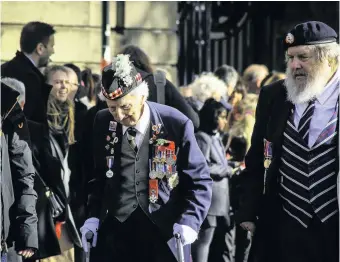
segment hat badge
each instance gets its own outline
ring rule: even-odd
[[[285,42],[288,44],[292,44],[294,41],[294,35],[290,33],[288,33],[285,39]]]

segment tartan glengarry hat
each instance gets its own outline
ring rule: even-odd
[[[103,68],[102,75],[102,93],[106,98],[111,100],[115,100],[124,96],[143,83],[142,77],[138,72],[130,60],[129,55],[119,54],[115,57],[114,57],[111,64]]]
[[[296,25],[285,37],[284,42],[285,51],[290,47],[302,45],[312,45],[329,43],[336,42],[338,36],[334,29],[322,22],[316,21],[310,21]]]

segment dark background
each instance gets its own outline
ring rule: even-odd
[[[295,2],[260,2],[247,1],[243,2],[218,1],[214,2],[178,2],[178,26],[179,42],[178,73],[180,86],[190,83],[196,75],[204,71],[212,71],[222,64],[228,64],[234,66],[241,74],[248,65],[253,63],[266,64],[270,70],[285,71],[284,52],[282,42],[288,31],[297,24],[305,21],[316,20],[324,22],[339,32],[339,1]]]

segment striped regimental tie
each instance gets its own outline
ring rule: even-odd
[[[308,104],[307,108],[305,109],[299,123],[298,127],[298,131],[301,136],[307,145],[308,145],[309,134],[309,130],[312,117],[314,112],[315,106],[315,100],[311,100]]]

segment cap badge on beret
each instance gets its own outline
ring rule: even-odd
[[[290,33],[289,32],[286,36],[285,41],[287,44],[291,44],[294,43],[294,39],[295,41],[294,36],[294,35]]]
[[[289,47],[305,45],[318,45],[322,44],[333,43],[337,41],[338,36],[334,29],[322,22],[318,21],[308,21],[303,23],[298,24],[293,28],[289,32],[283,40],[285,50],[287,50]]]

